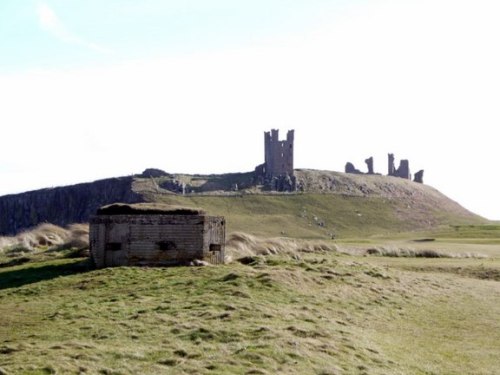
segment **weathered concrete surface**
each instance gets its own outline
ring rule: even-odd
[[[47,222],[62,226],[72,223],[87,222],[99,207],[116,202],[132,203],[143,202],[141,196],[133,192],[132,187],[133,177],[121,177],[62,187],[44,189],[0,197],[0,235],[13,235],[24,229],[31,227],[43,222]]]
[[[98,211],[97,215],[92,217],[90,223],[90,252],[93,261],[98,268],[113,266],[162,266],[188,264],[197,260],[215,264],[224,264],[225,222],[224,217],[209,216],[202,214],[200,210],[178,207],[168,207],[162,210],[161,205],[154,204],[145,206],[123,205],[112,205]]]

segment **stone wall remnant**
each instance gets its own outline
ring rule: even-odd
[[[353,163],[349,162],[347,162],[345,166],[345,173],[354,174],[363,174],[360,170],[356,169]]]
[[[395,170],[394,159],[394,154],[388,154],[388,175],[391,176],[398,177],[411,180],[411,175],[409,165],[409,161],[405,159],[401,160],[400,163],[399,167]]]
[[[414,182],[421,183],[423,184],[423,180],[424,170],[421,170],[416,173],[415,172],[414,178]]]
[[[388,155],[388,175],[390,176],[394,176],[395,174],[394,154],[390,153]]]
[[[405,159],[404,159],[400,161],[400,164],[398,169],[397,169],[395,173],[397,177],[398,177],[406,179],[411,179],[410,169],[409,168],[409,161]]]
[[[374,173],[374,161],[373,157],[370,157],[366,159],[365,162],[367,165],[368,170],[368,174],[373,175]]]
[[[354,164],[350,162],[347,162],[345,166],[345,173],[356,174],[365,174],[361,171],[355,168]],[[366,174],[373,175],[375,174],[374,169],[374,157],[370,157],[364,160],[367,165],[368,171]]]

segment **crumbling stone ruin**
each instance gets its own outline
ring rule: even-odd
[[[388,176],[392,176],[406,179],[411,180],[411,175],[409,165],[409,161],[405,159],[401,160],[398,169],[395,168],[395,159],[394,154],[390,153],[388,155]],[[373,156],[365,160],[368,170],[366,174],[371,175],[375,174],[374,169],[374,161]],[[355,167],[352,163],[348,162],[345,167],[345,172],[353,174],[365,174],[357,169]],[[423,175],[424,171],[422,170],[415,174],[414,182],[423,183]]]
[[[361,171],[355,168],[354,164],[350,163],[352,162],[347,162],[345,166],[345,173],[354,174],[364,174]]]
[[[35,226],[40,223],[47,222],[62,226],[72,223],[88,221],[90,216],[100,206],[117,202],[130,203],[144,202],[146,193],[162,193],[190,194],[231,191],[236,192],[254,188],[284,192],[307,191],[308,187],[306,180],[297,181],[294,171],[294,130],[288,131],[286,140],[279,140],[279,131],[274,129],[264,133],[265,151],[265,162],[257,166],[253,172],[206,176],[200,175],[190,176],[174,175],[157,168],[148,168],[141,174],[126,177],[114,178],[76,185],[44,189],[18,194],[0,196],[0,235],[13,235],[24,229]],[[388,154],[388,175],[411,180],[409,164],[408,160],[401,160],[399,168],[395,169],[395,159],[393,154]],[[368,169],[367,175],[375,174],[373,156],[365,159]],[[364,174],[351,163],[346,163],[345,173]],[[414,182],[423,183],[423,169],[415,174]],[[329,185],[321,186],[321,189],[332,190],[333,179]]]
[[[294,129],[288,131],[286,140],[279,141],[279,130],[273,129],[269,132],[264,132],[265,150],[265,162],[255,168],[255,173],[256,181],[261,184],[266,186],[266,188],[277,191],[296,191],[296,179],[294,175],[293,160]]]
[[[409,167],[409,161],[405,159],[400,161],[400,165],[396,172],[396,173],[398,176],[399,177],[407,179],[411,179],[411,175]]]
[[[424,170],[421,170],[417,172],[414,176],[414,182],[421,183],[423,184],[423,178]]]
[[[350,162],[347,162],[345,166],[345,173],[354,174],[366,174],[355,168],[354,164]],[[375,174],[374,171],[373,164],[374,166],[373,157],[370,157],[365,160],[366,165],[367,163],[368,170],[367,174],[371,175]]]
[[[373,168],[374,162],[373,157],[371,157],[367,159],[366,158],[365,162],[367,165],[368,170],[368,174],[373,175],[374,173],[374,166]]]
[[[388,154],[388,175],[391,176],[398,177],[411,180],[411,176],[409,166],[409,161],[405,159],[401,160],[400,164],[398,169],[395,169],[394,162],[394,155],[392,154]]]
[[[394,176],[395,172],[394,159],[394,154],[389,153],[388,156],[388,176]]]

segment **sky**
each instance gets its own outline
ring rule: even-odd
[[[500,118],[500,3],[496,0],[250,0],[139,0],[0,0],[0,195],[138,173],[151,166],[172,173],[224,173],[250,171],[264,159],[263,132],[276,127],[284,138],[288,129],[295,129],[295,168],[343,171],[347,161],[366,172],[365,159],[373,155],[376,172],[387,174],[387,153],[395,153],[396,160],[409,159],[412,173],[425,169],[424,181],[470,210],[490,219],[500,219],[499,146],[498,130]]]

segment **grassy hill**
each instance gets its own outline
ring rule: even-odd
[[[249,174],[206,176],[195,176],[179,175],[174,177],[192,187],[196,193],[184,195],[175,194],[161,188],[165,178],[149,179],[136,179],[133,186],[134,191],[148,201],[169,203],[203,208],[212,214],[226,216],[229,231],[243,231],[268,236],[278,236],[283,235],[305,238],[342,238],[355,236],[384,235],[402,232],[430,230],[453,225],[488,223],[488,221],[468,211],[433,188],[429,186],[398,178],[374,175],[357,175],[326,171],[296,170],[297,180],[305,192],[293,193],[274,193],[262,191],[261,187],[251,186]],[[239,186],[248,187],[233,193],[223,190],[236,183],[240,181]]]
[[[229,230],[241,230],[258,234],[275,236],[284,233],[289,236],[317,238],[360,236],[383,234],[388,232],[417,231],[433,229],[439,226],[488,223],[488,221],[468,211],[431,187],[399,178],[375,175],[355,175],[336,172],[307,170],[295,170],[299,192],[285,194],[266,191],[264,186],[255,185],[254,173],[240,173],[220,175],[199,175],[169,174],[155,170],[154,177],[145,172],[140,175],[112,178],[74,185],[39,190],[0,197],[0,234],[11,236],[21,231],[46,222],[61,226],[88,221],[100,206],[118,202],[133,203],[144,201],[158,201],[201,206],[214,215],[227,215]]]
[[[67,252],[45,254],[37,260],[21,265],[0,268],[0,374],[366,374],[497,374],[500,349],[500,251],[495,246],[489,258],[409,258],[363,257],[322,250],[246,258],[245,264],[235,263],[214,267],[138,268],[88,269],[85,259],[71,259],[63,257]]]
[[[132,268],[92,269],[82,252],[70,247],[82,247],[89,229],[80,224],[64,230],[47,224],[14,237],[0,239],[0,374],[315,374],[319,375],[360,374],[498,374],[500,339],[500,225],[474,215],[429,186],[382,176],[361,176],[319,171],[296,171],[305,192],[290,194],[270,193],[252,185],[227,193],[227,186],[243,186],[249,175],[134,178],[133,190],[145,200],[200,207],[213,214],[226,216],[228,232],[241,231],[274,238],[257,240],[259,251],[253,251],[228,243],[234,262],[219,266],[163,268]],[[178,195],[161,188],[166,179],[180,178],[197,189],[197,194]]]

